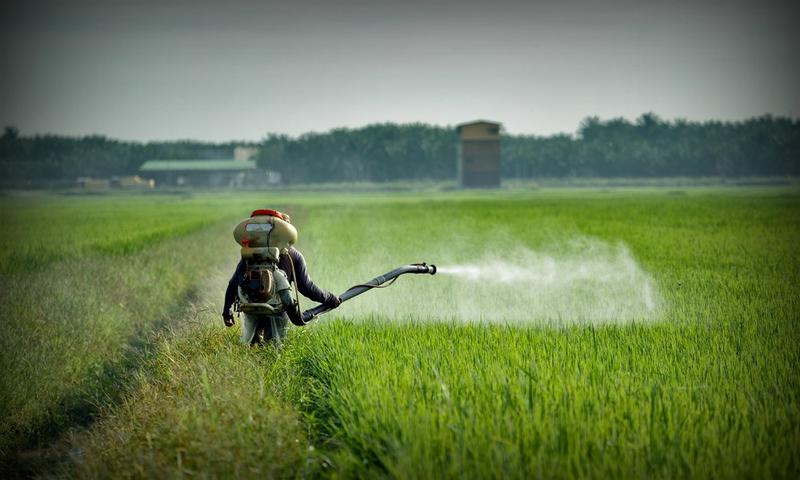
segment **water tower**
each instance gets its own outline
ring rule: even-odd
[[[457,132],[459,137],[458,150],[458,178],[459,186],[463,188],[498,188],[500,184],[501,163],[500,150],[500,123],[482,120],[457,125]]]

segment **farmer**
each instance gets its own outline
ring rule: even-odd
[[[292,246],[280,256],[278,266],[290,283],[294,282],[299,292],[311,300],[324,304],[332,308],[338,307],[341,303],[341,299],[335,295],[318,287],[309,277],[304,257],[298,250]],[[251,345],[272,340],[280,341],[286,334],[289,319],[286,312],[276,315],[250,314],[244,313],[241,342]],[[224,306],[222,316],[225,324],[228,328],[234,325],[234,319],[230,309],[238,295],[238,288],[245,278],[246,262],[241,260],[229,282],[225,293]],[[284,221],[289,222],[289,216],[279,212],[274,212]]]

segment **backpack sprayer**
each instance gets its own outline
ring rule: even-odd
[[[300,314],[299,308],[299,296],[295,288],[295,300],[291,298],[291,287],[285,274],[278,266],[281,254],[285,253],[297,240],[297,230],[289,221],[289,217],[281,212],[265,209],[252,212],[251,217],[240,222],[234,229],[234,238],[241,247],[241,256],[245,263],[245,278],[238,288],[238,297],[235,307],[237,311],[248,313],[268,315],[282,315],[285,311],[293,325],[304,326],[318,316],[334,308],[323,303]],[[390,286],[401,275],[410,273],[421,274],[436,274],[436,266],[422,263],[402,266],[390,271],[363,284],[355,285],[340,295],[341,302],[346,301],[374,288],[384,288]]]

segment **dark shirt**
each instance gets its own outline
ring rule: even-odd
[[[288,255],[281,255],[278,266],[286,275],[290,283],[295,281],[299,292],[311,300],[321,303],[326,303],[332,301],[334,295],[318,287],[310,278],[308,274],[306,264],[303,255],[292,246],[288,251]],[[232,305],[237,296],[238,287],[243,279],[246,267],[244,260],[241,260],[229,282],[225,294],[224,307],[223,312],[228,313]],[[292,266],[293,261],[295,271],[298,279],[294,278]]]

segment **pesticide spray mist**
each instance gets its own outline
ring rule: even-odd
[[[534,250],[522,246],[512,247],[504,246],[500,251],[486,250],[470,253],[468,261],[446,261],[455,255],[463,256],[464,252],[449,246],[442,247],[436,252],[426,252],[425,259],[437,264],[439,268],[436,277],[402,278],[393,287],[363,295],[336,313],[354,319],[376,314],[398,319],[431,319],[476,322],[516,323],[557,325],[644,322],[655,320],[659,314],[661,299],[653,280],[637,263],[623,244],[609,244],[595,239],[577,238],[551,247]]]

